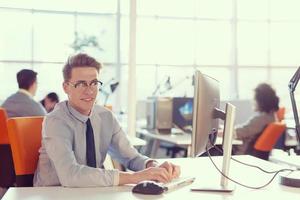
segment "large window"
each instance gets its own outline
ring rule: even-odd
[[[261,82],[269,82],[276,88],[283,105],[288,106],[287,84],[300,62],[300,27],[300,14],[297,10],[300,6],[300,1],[296,0],[147,0],[137,0],[137,18],[136,51],[137,75],[136,86],[138,99],[145,99],[153,94],[158,84],[164,85],[169,78],[173,89],[162,89],[156,94],[168,96],[193,96],[191,78],[195,69],[199,69],[205,73],[219,80],[221,88],[221,99],[252,99],[255,86]],[[120,81],[120,85],[116,93],[109,97],[108,102],[120,110],[126,111],[127,105],[127,96],[129,40],[129,0],[80,0],[73,2],[66,0],[49,0],[45,1],[33,0],[27,1],[11,0],[0,3],[0,78],[3,84],[0,85],[0,101],[16,90],[15,72],[23,68],[31,68],[39,72],[39,90],[36,98],[41,99],[47,92],[54,91],[65,99],[61,86],[62,78],[61,74],[62,66],[68,55],[75,51],[74,41],[94,38],[98,46],[88,46],[81,49],[96,57],[106,65],[101,74],[101,79],[108,85],[112,79]],[[98,102],[102,102],[104,97],[100,95]],[[54,81],[52,77],[58,77],[58,81]]]
[[[104,82],[115,76],[116,72],[116,63],[117,47],[116,43],[118,35],[116,31],[116,1],[111,1],[106,5],[99,5],[99,3],[105,4],[105,1],[78,1],[74,4],[68,1],[43,1],[43,3],[34,0],[28,1],[26,5],[21,1],[15,0],[0,4],[0,23],[1,27],[0,38],[0,77],[2,83],[0,87],[0,100],[4,100],[9,95],[17,90],[16,73],[23,68],[29,68],[38,72],[38,91],[36,96],[36,100],[40,100],[48,93],[53,91],[58,93],[61,99],[67,98],[62,89],[62,71],[63,63],[67,60],[68,56],[77,50],[86,52],[94,56],[101,61],[105,63],[105,69],[103,69],[101,78]],[[83,46],[84,42],[92,39],[98,43],[97,47],[90,45]],[[77,40],[77,47],[73,46]],[[110,71],[110,73],[105,72]]]

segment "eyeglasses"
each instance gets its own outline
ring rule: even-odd
[[[86,90],[88,87],[92,90],[99,90],[101,86],[103,83],[101,81],[97,80],[94,80],[89,83],[88,83],[85,81],[79,81],[75,83],[69,82],[66,83],[72,86],[76,89],[82,91]]]

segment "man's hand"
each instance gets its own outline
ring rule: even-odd
[[[157,167],[166,169],[171,177],[171,179],[177,178],[179,177],[181,172],[180,170],[180,166],[173,164],[170,162],[166,161]]]
[[[149,180],[165,183],[170,182],[172,178],[171,177],[168,172],[165,168],[154,167],[150,167],[140,171],[138,171],[131,174],[129,174],[126,172],[120,172],[120,185],[128,183],[138,183],[142,181]]]
[[[170,175],[171,179],[177,178],[180,176],[181,170],[180,172],[180,167],[177,165],[170,163],[172,162],[165,161],[164,163],[160,164],[156,161],[155,160],[151,160],[146,164],[146,168],[153,167],[157,167],[166,169],[169,174],[169,177]]]
[[[152,160],[145,164],[147,168],[141,171],[136,172],[132,173],[124,172],[120,172],[120,177],[119,184],[121,185],[129,183],[138,183],[145,180],[151,180],[160,182],[165,183],[170,182],[171,180],[180,176],[180,167],[169,162],[165,162],[159,165],[156,161]]]

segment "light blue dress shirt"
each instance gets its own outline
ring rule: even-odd
[[[84,187],[107,186],[119,185],[119,171],[115,169],[111,170],[107,170],[102,168],[107,153],[109,153],[113,159],[117,160],[126,167],[134,171],[145,169],[145,163],[150,159],[138,153],[134,147],[130,143],[126,135],[120,126],[118,122],[111,112],[105,108],[97,105],[94,106],[90,116],[83,115],[70,106],[67,100],[56,105],[55,110],[48,114],[44,119],[42,133],[42,145],[39,151],[39,160],[36,172],[34,178],[34,186],[49,186],[60,185],[68,187]],[[94,133],[97,168],[93,168],[86,165],[86,120],[90,118]]]

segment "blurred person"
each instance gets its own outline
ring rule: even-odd
[[[47,112],[48,113],[52,111],[57,103],[59,103],[59,99],[58,95],[54,92],[50,92],[52,93],[48,93],[44,99],[39,102],[43,105],[43,106]]]
[[[46,114],[46,111],[41,104],[33,99],[36,93],[37,89],[37,73],[32,70],[27,69],[23,69],[17,73],[17,79],[19,90],[14,94],[13,94],[7,98],[4,102],[1,107],[3,107],[6,111],[9,118],[13,117],[36,116],[42,116]]]
[[[45,110],[40,103],[35,101],[33,98],[35,96],[37,89],[37,73],[32,70],[27,69],[23,69],[17,73],[17,79],[19,90],[14,94],[8,97],[1,106],[5,109],[9,118],[14,117],[37,116],[42,116],[46,114]],[[8,188],[0,188],[0,199],[4,194]],[[3,156],[7,153],[11,154],[11,149],[7,152],[5,151],[1,152]],[[11,157],[11,155],[7,155],[4,157]],[[7,167],[14,167],[12,166],[4,166]]]
[[[236,126],[235,131],[235,138],[243,141],[243,145],[236,146],[236,154],[252,154],[252,153],[256,139],[257,139],[266,127],[269,124],[273,122],[278,121],[276,113],[279,108],[279,98],[276,94],[275,90],[268,84],[262,83],[255,88],[254,92],[255,108],[256,114],[249,118],[249,119],[246,123]]]

